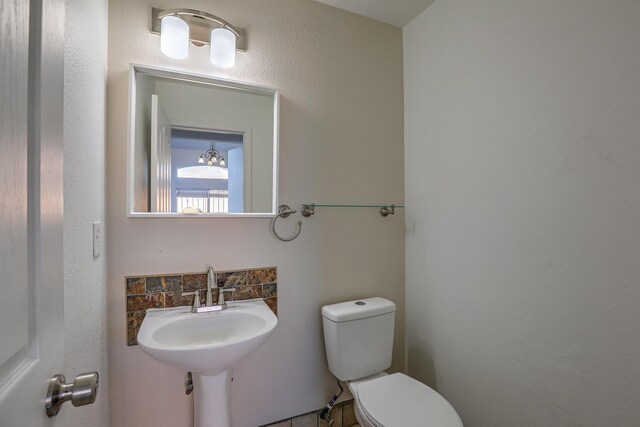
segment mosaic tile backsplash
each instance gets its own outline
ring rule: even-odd
[[[170,274],[147,276],[130,276],[125,278],[126,294],[127,334],[127,346],[137,345],[137,334],[148,308],[168,308],[182,306],[192,306],[193,296],[181,296],[182,292],[201,290],[201,304],[205,304],[207,281],[207,272],[199,273]],[[262,298],[277,316],[277,267],[267,267],[244,270],[222,271],[216,272],[215,282],[218,287],[235,288],[236,290],[225,295],[226,301],[233,301]],[[213,289],[213,301],[216,302],[218,297],[218,289]]]

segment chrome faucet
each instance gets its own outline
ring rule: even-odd
[[[213,305],[212,299],[212,288],[215,278],[215,273],[213,267],[209,266],[208,268],[207,283],[207,288],[206,301],[205,306],[209,307]]]
[[[215,277],[215,273],[213,268],[209,265],[207,276],[207,290],[205,304],[203,307],[200,303],[200,289],[192,292],[186,292],[182,293],[182,296],[194,295],[194,299],[193,304],[191,309],[192,313],[197,313],[217,311],[223,310],[227,308],[227,304],[225,303],[224,292],[228,292],[235,291],[235,288],[227,288],[219,287],[219,293],[218,304],[213,304],[213,297],[212,288],[214,287]]]

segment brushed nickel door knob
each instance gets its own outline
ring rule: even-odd
[[[57,415],[61,406],[64,402],[69,401],[76,407],[94,403],[97,396],[97,392],[99,383],[99,376],[97,372],[91,372],[89,373],[83,373],[77,376],[73,383],[66,383],[64,375],[58,374],[51,378],[49,382],[45,403],[46,414],[50,417]]]

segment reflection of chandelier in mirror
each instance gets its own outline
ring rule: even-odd
[[[214,148],[214,144],[215,143],[211,142],[210,149],[205,152],[206,153],[201,154],[197,162],[199,164],[205,164],[205,163],[209,166],[213,166],[219,163],[219,166],[223,167],[226,165],[224,157]]]

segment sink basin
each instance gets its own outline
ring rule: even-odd
[[[277,325],[277,317],[262,300],[230,302],[226,310],[204,313],[191,313],[190,307],[181,307],[170,309],[149,309],[138,332],[138,343],[141,349],[155,359],[169,365],[181,367],[188,371],[207,376],[218,374],[229,369],[264,343]]]

